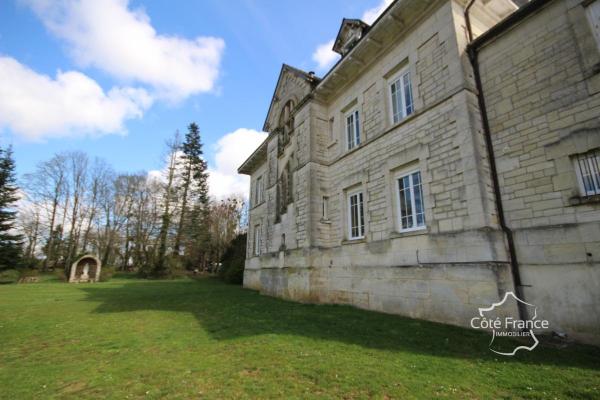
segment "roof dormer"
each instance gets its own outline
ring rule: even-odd
[[[369,25],[359,19],[348,19],[344,18],[333,46],[333,50],[342,56],[348,53],[367,31],[369,27]]]

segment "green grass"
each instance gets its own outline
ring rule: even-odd
[[[485,399],[508,398],[600,398],[600,349],[574,345],[566,348],[543,347],[512,357],[496,356],[488,350],[489,335],[475,331],[339,306],[298,304],[267,297],[211,279],[167,281],[119,279],[107,283],[72,285],[50,281],[37,284],[0,285],[0,399],[100,398],[143,399],[232,398],[478,398]]]

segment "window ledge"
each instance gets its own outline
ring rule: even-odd
[[[343,245],[358,244],[362,243],[366,243],[366,238],[359,238],[357,239],[348,239],[342,240],[341,244]]]
[[[572,206],[576,206],[580,205],[591,204],[600,203],[600,195],[592,195],[588,196],[576,196],[569,198],[569,205]]]
[[[423,228],[406,231],[392,231],[390,234],[390,238],[400,238],[414,236],[426,235],[430,233],[429,227],[425,227]]]

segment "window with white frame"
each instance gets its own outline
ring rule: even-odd
[[[574,156],[573,159],[581,194],[584,196],[600,195],[600,149],[596,149],[592,151]]]
[[[598,45],[600,48],[600,0],[595,0],[586,6],[586,13],[591,26],[592,31]]]
[[[408,68],[404,68],[390,80],[389,88],[390,92],[390,99],[392,119],[394,125],[409,115],[413,113],[414,109],[412,92],[410,74]]]
[[[363,191],[356,191],[348,194],[348,227],[349,229],[348,234],[350,240],[364,238],[365,230],[364,207]]]
[[[425,228],[425,215],[421,175],[420,171],[414,171],[406,174],[400,175],[396,178],[397,186],[398,223],[400,231],[410,231]]]
[[[354,110],[346,115],[346,125],[345,123],[346,132],[347,148],[349,151],[360,144],[360,127],[359,114],[358,110]]]
[[[258,256],[261,252],[261,226],[257,224],[254,228],[254,255]]]
[[[329,199],[327,196],[323,196],[322,199],[322,220],[328,220],[328,217]]]
[[[257,205],[263,202],[263,189],[264,191],[263,182],[263,177],[259,176],[256,181],[255,188],[255,205]]]

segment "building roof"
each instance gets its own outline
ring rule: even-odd
[[[300,78],[303,79],[312,84],[317,84],[320,80],[311,70],[309,73],[284,63],[282,66],[273,94],[267,114],[263,126],[263,131],[269,131],[269,127],[267,125],[268,118],[272,110],[273,106],[276,101],[276,93],[278,88],[285,73],[287,72],[291,73]]]
[[[285,73],[290,73],[306,81],[313,86],[317,84],[321,79],[315,76],[314,72],[306,72],[286,64],[282,64],[280,72],[273,94],[263,127],[263,131],[267,132],[272,131],[268,125],[268,120],[274,105],[277,101],[276,94],[279,86]],[[251,174],[253,170],[261,160],[266,159],[267,145],[270,135],[261,144],[238,169],[238,173],[247,174]]]

